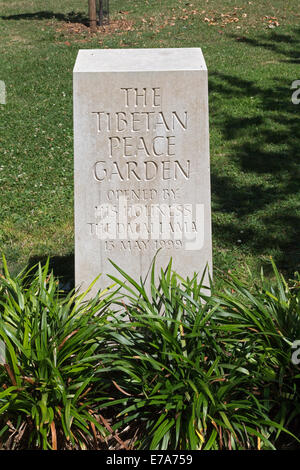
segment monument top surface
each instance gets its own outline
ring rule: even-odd
[[[207,70],[204,58],[200,48],[154,48],[150,49],[87,49],[79,50],[74,69],[74,73],[81,72],[139,72],[143,71],[147,72],[164,71],[199,71]]]

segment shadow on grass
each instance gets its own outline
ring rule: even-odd
[[[72,11],[66,14],[59,13],[55,13],[52,11],[38,11],[40,12],[16,14],[5,16],[1,16],[0,18],[4,20],[35,20],[54,19],[65,22],[74,23],[80,23],[87,26],[89,25],[89,20],[85,13]]]
[[[61,289],[67,292],[74,288],[75,281],[74,268],[74,254],[63,256],[56,256],[50,257],[49,264],[49,272],[53,271],[54,276],[58,278],[60,282],[60,289]],[[29,260],[27,266],[27,270],[40,263],[43,267],[47,261],[47,256],[32,256]]]
[[[256,47],[264,48],[276,54],[283,56],[282,61],[286,62],[300,64],[300,56],[299,52],[300,48],[300,28],[295,28],[293,32],[295,34],[283,34],[276,31],[272,31],[268,36],[264,35],[257,35],[256,39],[244,37],[246,36],[241,37],[232,34],[230,37],[241,42],[243,42],[251,46]]]
[[[244,79],[233,75],[216,72],[210,75],[209,89],[213,96],[211,101],[212,125],[218,129],[230,150],[230,155],[225,163],[229,168],[219,165],[216,158],[212,163],[212,181],[213,213],[220,215],[213,218],[213,234],[218,245],[230,247],[240,238],[244,249],[255,256],[274,254],[277,266],[288,274],[300,269],[300,169],[299,160],[300,138],[300,105],[294,105],[291,101],[291,82],[300,77],[267,77],[266,81]],[[283,62],[299,62],[300,29],[296,29],[293,36],[285,35],[285,45],[281,45],[282,35],[273,34],[264,41],[243,38],[243,42],[250,46],[265,47],[284,56]],[[247,103],[252,98],[258,103],[256,107],[251,106],[239,112],[242,116],[237,116],[236,106],[227,105],[232,98],[239,99],[241,103]],[[232,215],[228,217],[226,223],[226,213]],[[229,169],[234,166],[234,171]]]

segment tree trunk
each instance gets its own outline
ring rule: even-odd
[[[100,0],[99,3],[99,24],[102,25],[103,25],[103,0]]]
[[[88,0],[89,14],[89,21],[90,27],[92,32],[95,32],[97,30],[97,26],[96,7],[96,0]]]

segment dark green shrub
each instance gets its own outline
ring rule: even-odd
[[[58,289],[58,282],[48,270],[48,262],[42,269],[40,265],[36,274],[22,273],[14,279],[10,277],[4,258],[5,276],[0,278],[0,339],[5,347],[4,357],[0,366],[0,440],[5,448],[85,448],[94,446],[96,433],[104,436],[108,434],[97,418],[97,399],[104,391],[104,385],[95,376],[95,371],[99,366],[97,358],[103,347],[103,331],[105,327],[110,297],[103,298],[100,293],[91,301],[83,303],[84,295],[78,296],[73,292],[62,298]]]
[[[171,271],[171,263],[164,274],[162,270],[158,288],[154,282],[154,267],[152,272],[151,295],[148,295],[143,285],[138,284],[121,270],[126,282],[116,280],[127,292],[126,307],[124,311],[130,321],[125,322],[119,317],[111,327],[110,340],[116,345],[111,353],[102,357],[117,381],[113,401],[107,402],[106,406],[121,406],[119,420],[115,425],[115,429],[132,422],[139,428],[137,446],[146,449],[225,449],[274,448],[276,433],[281,431],[283,421],[277,415],[270,419],[270,411],[278,401],[278,393],[273,388],[278,358],[264,346],[271,341],[279,347],[284,340],[274,326],[272,330],[261,323],[261,335],[256,334],[260,315],[256,308],[258,300],[253,296],[249,315],[252,321],[243,316],[246,306],[236,293],[207,297],[201,294],[202,283],[195,279],[184,281]],[[236,305],[240,305],[240,311],[236,311]],[[285,362],[285,366],[290,366],[290,362]],[[257,328],[252,332],[254,323]],[[277,357],[282,353],[278,349]]]
[[[299,305],[299,275],[292,283],[287,283],[273,264],[276,282],[270,283],[263,277],[255,289],[251,289],[232,276],[227,281],[227,287],[222,293],[212,291],[210,296],[204,294],[203,279],[183,279],[173,272],[170,263],[165,272],[161,271],[158,284],[154,280],[154,264],[148,291],[117,267],[125,280],[113,279],[124,292],[99,293],[93,300],[84,301],[84,296],[74,292],[64,295],[59,291],[58,282],[49,271],[48,263],[33,274],[29,271],[11,279],[4,258],[4,277],[0,277],[0,340],[5,347],[0,349],[0,443],[4,449],[107,448],[107,442],[112,436],[125,447],[118,435],[129,432],[130,442],[135,441],[135,448],[180,450],[185,449],[262,449],[289,448],[299,443],[299,367],[292,359],[294,341],[300,339]]]
[[[268,408],[268,415],[299,436],[300,412],[300,365],[293,360],[295,342],[300,340],[300,277],[297,272],[294,279],[288,283],[276,268],[275,263],[271,260],[276,281],[269,282],[261,272],[261,282],[255,285],[255,291],[251,290],[238,279],[233,276],[227,281],[228,288],[221,294],[212,299],[213,303],[219,304],[215,318],[218,320],[220,330],[228,329],[232,335],[225,340],[232,353],[248,364],[249,374],[259,383],[259,388],[256,393],[258,398],[266,403]]]

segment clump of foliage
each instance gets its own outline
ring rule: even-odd
[[[4,448],[39,448],[43,449],[72,448],[89,448],[99,444],[97,436],[107,436],[107,430],[98,418],[97,398],[104,393],[104,387],[94,374],[98,366],[97,355],[103,348],[103,334],[111,295],[105,297],[99,293],[92,301],[84,302],[85,293],[79,296],[73,291],[63,297],[58,287],[58,282],[49,271],[48,262],[43,268],[39,266],[36,273],[24,272],[14,278],[10,277],[4,258],[4,277],[0,277],[0,341],[2,341],[2,354],[0,368],[0,440]]]
[[[115,279],[126,291],[126,322],[119,316],[112,328],[109,339],[116,345],[104,359],[118,379],[118,390],[113,401],[107,402],[106,406],[120,406],[117,428],[133,421],[140,427],[137,447],[145,449],[249,449],[274,448],[282,430],[295,442],[288,428],[292,421],[299,418],[300,405],[299,384],[299,367],[291,362],[293,339],[300,338],[299,279],[290,288],[273,265],[276,276],[276,286],[268,288],[264,279],[256,293],[252,293],[238,279],[232,278],[228,281],[229,289],[220,296],[213,292],[210,297],[203,294],[203,279],[182,280],[176,273],[172,273],[170,264],[165,272],[161,271],[158,287],[154,281],[154,267],[152,271],[151,293],[119,269],[126,282]]]
[[[268,413],[273,419],[299,435],[300,407],[300,363],[295,346],[299,348],[300,330],[300,274],[295,272],[295,278],[287,282],[277,269],[275,263],[271,259],[275,281],[268,280],[264,275],[262,270],[260,283],[255,282],[255,288],[251,290],[237,278],[232,275],[227,282],[228,287],[225,292],[212,298],[212,302],[219,304],[217,318],[220,330],[227,329],[230,333],[230,337],[226,338],[226,342],[232,354],[248,365],[249,376],[258,381],[259,387],[257,396],[267,404]],[[275,437],[279,438],[280,429]]]
[[[118,289],[98,293],[93,300],[84,301],[85,295],[73,291],[66,295],[59,290],[58,281],[49,270],[49,263],[32,271],[23,272],[13,278],[9,274],[4,257],[4,276],[0,278],[0,395],[0,443],[2,448],[66,449],[107,448],[128,448],[157,450],[262,449],[293,448],[299,445],[300,394],[299,389],[300,369],[293,346],[300,337],[300,279],[297,273],[293,281],[287,282],[273,264],[275,281],[271,283],[261,274],[261,282],[250,288],[232,275],[226,281],[227,287],[220,292],[214,290],[214,283],[204,287],[205,272],[202,278],[183,279],[173,271],[171,262],[155,281],[155,262],[148,284],[137,282],[115,265],[122,276],[121,280],[111,276]],[[112,446],[107,445],[112,436],[116,440]],[[125,442],[119,436],[130,436]]]

